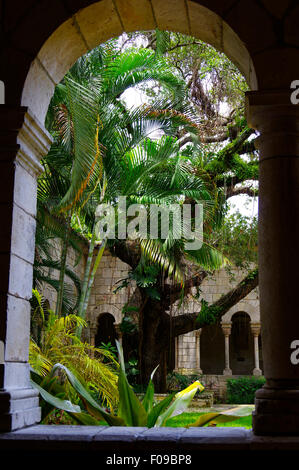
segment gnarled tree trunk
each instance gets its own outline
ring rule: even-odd
[[[140,315],[139,328],[139,366],[141,374],[141,378],[142,384],[147,385],[152,372],[157,365],[159,365],[154,377],[155,391],[159,393],[166,393],[167,355],[170,343],[170,324],[169,317],[165,312],[163,306],[160,302],[152,299],[148,299],[144,306],[143,310]]]

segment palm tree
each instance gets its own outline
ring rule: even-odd
[[[53,259],[53,253],[55,245],[59,249],[61,244],[65,247],[65,234],[70,231],[66,220],[63,218],[54,217],[49,211],[45,204],[38,199],[37,218],[37,223],[35,239],[35,256],[33,270],[33,288],[43,292],[45,284],[58,293],[62,292],[58,311],[63,314],[77,310],[79,299],[81,292],[81,282],[75,271],[66,265],[66,262],[60,259]],[[72,247],[77,254],[76,264],[78,264],[81,258],[80,247],[74,234],[69,234],[68,245]],[[61,282],[60,278],[63,271],[63,289],[60,289]],[[59,278],[53,275],[55,273],[59,273]]]
[[[40,189],[48,186],[48,180],[60,175],[54,185],[58,186],[56,208],[70,217],[73,212],[79,215],[84,223],[92,227],[89,251],[78,310],[79,316],[85,316],[90,291],[95,273],[107,240],[103,240],[93,267],[92,261],[96,244],[96,236],[94,218],[95,209],[99,202],[114,202],[121,194],[140,201],[147,193],[147,203],[154,200],[165,203],[182,194],[183,187],[178,187],[179,175],[183,178],[184,169],[183,160],[178,154],[178,147],[170,137],[166,138],[159,145],[155,145],[148,139],[154,130],[160,129],[167,135],[175,133],[182,125],[186,128],[193,127],[185,114],[173,111],[174,103],[179,110],[183,96],[185,84],[171,73],[168,65],[160,56],[149,50],[130,51],[112,58],[110,54],[101,48],[86,57],[79,60],[55,91],[47,118],[48,127],[54,134],[56,140],[44,162],[49,174],[42,175],[44,179]],[[122,93],[130,87],[150,79],[158,80],[176,98],[172,101],[161,102],[151,106],[128,110],[121,99]],[[165,171],[172,158],[176,163],[171,165],[176,174],[176,180],[168,191],[165,187],[160,175]],[[190,195],[199,189],[199,180],[187,183],[185,174],[186,193]],[[65,264],[68,234],[66,234],[62,260]],[[61,282],[64,274],[62,270]]]

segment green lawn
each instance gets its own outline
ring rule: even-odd
[[[194,423],[199,416],[204,413],[187,412],[171,418],[167,421],[166,426],[171,427],[183,427],[189,424]],[[237,420],[226,423],[219,424],[217,427],[244,427],[248,429],[252,429],[252,415],[243,417]]]

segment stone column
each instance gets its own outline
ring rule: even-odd
[[[179,336],[176,336],[175,339],[175,371],[178,371],[179,365]]]
[[[257,141],[257,145],[260,152],[259,179],[259,274],[261,329],[264,366],[264,374],[266,378],[266,385],[256,393],[256,407],[253,417],[253,425],[254,433],[259,435],[276,434],[286,435],[299,434],[299,366],[290,361],[292,340],[299,340],[298,287],[299,244],[299,106],[290,103],[290,90],[274,90],[266,92],[247,92],[248,121],[250,126],[258,130],[260,134]]]
[[[34,424],[40,420],[40,413],[38,393],[30,387],[28,356],[30,328],[30,307],[29,300],[32,295],[32,281],[35,241],[37,176],[43,170],[38,160],[47,153],[51,143],[50,137],[43,127],[29,112],[25,107],[13,107],[2,105],[0,109],[0,124],[1,128],[0,139],[0,205],[1,209],[0,254],[0,431],[8,431]]]
[[[262,372],[259,366],[259,338],[261,327],[260,323],[251,323],[251,330],[253,335],[254,341],[254,363],[255,365],[253,371],[253,375],[256,376],[261,376]]]
[[[95,338],[97,331],[97,327],[91,321],[89,328],[89,341],[91,345],[91,346],[95,347]],[[94,351],[92,351],[91,356],[93,359],[94,357]]]
[[[223,371],[223,375],[232,375],[232,370],[230,369],[229,354],[229,339],[231,332],[231,322],[227,323],[223,323],[221,324],[225,340],[225,368]]]
[[[118,339],[119,342],[122,347],[122,339],[123,333],[121,329],[120,324],[114,324],[115,329]]]
[[[93,326],[90,326],[90,343],[94,348],[95,346],[95,338],[97,331],[97,327]]]
[[[200,364],[200,341],[201,329],[199,329],[195,331],[196,341],[196,369],[199,375],[203,373]]]

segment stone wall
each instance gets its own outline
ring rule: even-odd
[[[79,279],[83,279],[85,267],[87,246],[85,242],[78,237],[77,243],[81,253],[76,251],[71,247],[68,248],[67,259],[67,267],[73,271],[77,275]],[[51,310],[55,310],[57,295],[56,290],[47,283],[43,283],[43,289],[42,293],[49,302]],[[62,246],[61,241],[57,239],[52,241],[51,254],[53,260],[60,260],[61,256]],[[50,269],[45,270],[45,274],[50,276],[54,279],[59,279],[59,273],[57,270],[49,268]],[[74,289],[74,295],[76,291],[73,284],[71,280],[66,276],[65,281],[66,283],[71,285]]]
[[[118,324],[122,321],[122,309],[134,292],[134,289],[130,288],[121,289],[114,293],[115,289],[120,285],[120,281],[128,276],[129,266],[116,257],[113,257],[108,250],[105,250],[96,275],[89,302],[88,311],[88,319],[92,327],[96,327],[99,316],[104,313],[109,313],[113,315],[115,319],[115,323]]]

